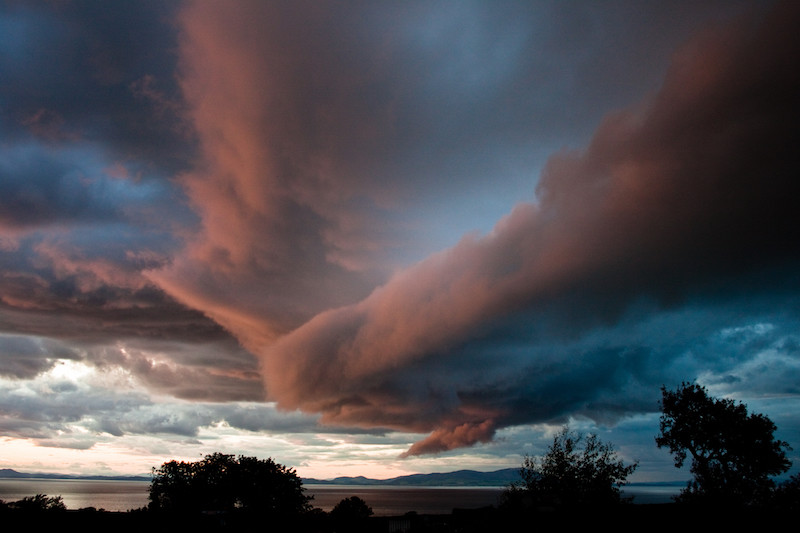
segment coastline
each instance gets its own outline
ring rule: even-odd
[[[386,516],[411,512],[440,514],[449,512],[454,508],[478,508],[496,504],[505,486],[443,486],[324,484],[303,483],[306,493],[314,497],[312,505],[326,512],[331,510],[336,503],[349,496],[358,496],[372,506],[376,515]],[[27,477],[23,478],[0,478],[0,499],[9,502],[38,494],[60,496],[69,510],[91,508],[122,512],[145,507],[148,503],[149,480],[112,479],[44,478]],[[639,484],[624,488],[623,495],[634,497],[633,505],[668,503],[681,487],[667,484]]]

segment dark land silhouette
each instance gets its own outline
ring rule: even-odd
[[[145,510],[122,512],[108,512],[89,509],[35,512],[4,509],[0,512],[0,522],[6,531],[42,531],[46,528],[75,529],[84,532],[98,531],[119,533],[202,532],[285,532],[289,533],[380,532],[401,531],[411,532],[465,533],[519,531],[541,531],[551,527],[610,527],[626,529],[657,528],[680,528],[684,530],[697,531],[727,527],[768,527],[797,516],[798,508],[746,509],[719,508],[673,503],[659,504],[624,504],[614,507],[565,507],[557,509],[534,509],[523,512],[508,512],[495,506],[478,509],[454,509],[450,514],[424,515],[412,513],[394,517],[368,517],[353,523],[334,520],[329,513],[312,511],[296,517],[270,518],[250,514],[170,513],[156,513]]]
[[[126,512],[108,512],[92,509],[66,510],[60,497],[40,494],[12,502],[0,502],[0,522],[7,531],[42,530],[46,528],[79,529],[83,532],[234,532],[349,533],[407,532],[467,533],[540,530],[559,527],[678,528],[694,531],[771,527],[795,518],[800,510],[800,474],[778,485],[772,478],[790,469],[785,453],[790,445],[774,438],[775,425],[764,415],[748,413],[745,405],[710,397],[702,386],[684,383],[674,392],[662,388],[662,417],[656,445],[670,448],[678,468],[691,456],[693,478],[671,504],[636,504],[623,497],[620,490],[638,464],[624,464],[610,443],[564,428],[541,457],[525,457],[518,480],[509,484],[497,504],[476,509],[454,508],[450,513],[430,515],[411,512],[400,516],[373,516],[369,502],[355,496],[343,498],[329,513],[314,507],[295,471],[271,460],[214,453],[197,462],[170,461],[153,470],[148,507]]]

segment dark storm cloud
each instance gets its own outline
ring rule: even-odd
[[[4,52],[0,57],[0,70],[3,74],[3,82],[0,86],[0,131],[6,139],[22,140],[26,133],[49,143],[80,140],[102,144],[105,150],[112,149],[120,160],[130,160],[150,172],[171,173],[180,168],[187,153],[175,113],[164,113],[165,103],[178,101],[173,75],[175,56],[174,32],[170,31],[170,19],[176,5],[162,2],[111,3],[103,2],[66,1],[57,4],[7,2],[0,12],[4,33],[0,45]]]
[[[102,366],[117,365],[125,368],[149,390],[181,399],[193,401],[264,401],[264,393],[257,367],[252,357],[229,339],[221,338],[202,342],[189,340],[178,343],[128,342],[124,348],[116,350],[106,348],[99,354],[97,349],[89,352],[89,360]]]
[[[0,193],[0,226],[10,230],[30,229],[47,224],[108,223],[120,220],[135,210],[141,212],[146,202],[152,211],[179,200],[166,179],[179,170],[191,154],[191,143],[180,130],[179,99],[173,75],[175,66],[174,33],[168,30],[172,8],[169,4],[145,2],[118,4],[95,2],[27,3],[9,2],[0,9],[0,22],[4,30],[0,43],[0,71],[4,76],[0,88],[0,132],[3,142],[0,152]],[[181,220],[177,209],[170,217],[176,222]]]
[[[738,305],[738,322],[755,318],[748,299],[766,298],[791,318],[796,310],[800,220],[794,205],[800,189],[797,179],[800,157],[797,153],[800,79],[794,66],[800,54],[800,41],[792,28],[800,15],[794,4],[784,4],[765,19],[752,18],[703,33],[677,52],[660,92],[640,104],[606,116],[586,148],[551,157],[537,188],[537,204],[520,205],[488,235],[465,238],[456,246],[402,272],[358,304],[324,313],[262,351],[268,392],[285,405],[324,413],[322,421],[370,424],[388,420],[400,427],[434,430],[430,437],[411,448],[410,454],[440,451],[490,439],[496,428],[512,423],[548,421],[572,413],[600,418],[648,410],[672,363],[695,348],[682,320],[669,324],[670,313],[698,310],[712,328],[724,326],[709,313],[721,303]],[[644,321],[661,321],[677,339],[649,338],[646,345],[610,344],[606,336],[622,323],[639,328]],[[495,334],[514,332],[513,323],[530,338],[520,339],[527,355],[511,357],[496,352]],[[464,363],[465,371],[429,373],[443,359],[449,368]],[[476,358],[468,357],[481,342]],[[694,370],[705,367],[701,358]]]
[[[0,360],[5,376],[29,379],[50,368],[67,351],[71,358],[104,366],[111,354],[128,345],[133,355],[114,359],[157,391],[191,399],[261,399],[263,395],[251,355],[241,350],[225,331],[202,314],[175,302],[143,276],[142,271],[163,266],[180,240],[179,230],[195,223],[170,179],[192,156],[192,142],[181,116],[181,101],[175,78],[175,34],[171,25],[176,5],[157,2],[117,3],[96,2],[8,3],[0,9],[1,36],[0,131],[0,329],[10,333],[0,348]],[[174,343],[169,350],[161,350],[164,340]],[[215,348],[226,355],[214,358],[211,353]]]
[[[646,11],[622,3],[607,11],[589,3],[504,3],[499,7],[478,2],[377,4],[365,2],[335,4],[241,2],[234,9],[212,2],[187,2],[179,13],[180,82],[202,155],[180,181],[203,225],[168,267],[151,272],[149,277],[177,299],[208,314],[246,342],[267,343],[321,311],[360,300],[392,272],[455,240],[454,233],[486,226],[521,197],[530,197],[543,155],[588,134],[605,109],[627,102],[627,96],[656,86],[663,62],[677,36],[687,34],[714,9],[675,4]],[[649,36],[634,47],[619,43],[623,31]],[[589,47],[587,38],[603,44]]]
[[[0,279],[0,329],[15,333],[0,342],[0,373],[10,377],[30,378],[51,368],[57,359],[73,359],[93,364],[101,368],[123,367],[143,385],[159,393],[190,400],[224,401],[263,400],[263,388],[254,357],[239,346],[226,331],[203,315],[174,302],[152,286],[131,287],[79,273],[52,278],[6,273]],[[121,270],[111,264],[111,270],[121,276]]]
[[[68,349],[49,339],[17,335],[0,335],[0,376],[16,378],[32,378],[44,371],[52,368],[56,359],[77,359],[81,357],[72,350]]]

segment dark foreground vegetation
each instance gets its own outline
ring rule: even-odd
[[[226,515],[167,513],[154,513],[143,509],[125,512],[107,512],[88,509],[38,513],[0,510],[0,521],[4,531],[42,531],[52,528],[75,529],[82,532],[138,533],[213,532],[360,533],[416,532],[421,533],[489,533],[531,531],[546,531],[552,528],[610,527],[626,531],[679,529],[687,531],[717,531],[728,527],[765,529],[771,526],[780,526],[785,520],[796,519],[798,511],[781,508],[769,509],[720,509],[674,503],[661,504],[623,504],[614,508],[586,506],[528,510],[524,512],[511,512],[498,507],[465,510],[457,509],[445,515],[421,515],[413,513],[395,517],[371,517],[351,522],[338,522],[330,514],[321,511],[290,518],[279,518],[246,513]]]
[[[417,532],[465,533],[543,530],[549,528],[606,526],[628,530],[680,528],[695,531],[733,527],[767,528],[796,517],[800,509],[800,475],[778,485],[771,478],[790,469],[785,453],[789,444],[773,438],[775,426],[765,415],[748,414],[744,405],[709,397],[704,387],[685,383],[676,391],[662,390],[662,416],[656,445],[671,449],[677,468],[690,458],[693,478],[672,504],[634,504],[622,497],[620,489],[639,465],[620,461],[612,445],[599,440],[596,435],[583,435],[564,428],[541,457],[526,457],[520,470],[520,480],[508,486],[497,505],[479,509],[455,509],[447,515],[421,515],[413,513],[395,517],[375,517],[368,503],[355,496],[341,500],[329,513],[314,507],[295,471],[273,461],[215,453],[198,462],[168,462],[153,471],[148,507],[123,513],[99,511],[93,509],[67,510],[59,497],[36,495],[12,503],[0,502],[0,523],[6,531],[37,530],[53,527],[120,533],[133,532],[215,531],[316,533]]]

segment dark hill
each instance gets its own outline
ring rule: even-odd
[[[151,481],[150,476],[114,476],[92,475],[81,476],[64,474],[32,473],[24,473],[16,471],[12,469],[0,469],[0,479],[72,479],[95,480],[139,481]]]
[[[380,480],[368,478],[362,476],[354,477],[340,477],[328,480],[320,480],[311,478],[303,479],[304,484],[318,484],[329,485],[333,484],[346,485],[420,486],[505,486],[520,479],[518,468],[510,468],[489,472],[482,472],[470,470],[463,470],[447,473],[415,474]]]
[[[301,481],[305,484],[330,485],[350,485],[373,486],[377,485],[390,486],[461,486],[466,487],[473,486],[502,487],[520,479],[518,468],[509,468],[490,472],[482,472],[471,470],[463,470],[447,473],[415,474],[386,479],[374,479],[361,476],[353,477],[339,477],[334,479],[324,480],[305,478]],[[61,474],[27,473],[18,472],[12,469],[0,469],[0,478],[11,479],[76,479],[99,480],[124,480],[147,481],[152,479],[148,476],[103,476],[99,475],[81,476]]]

